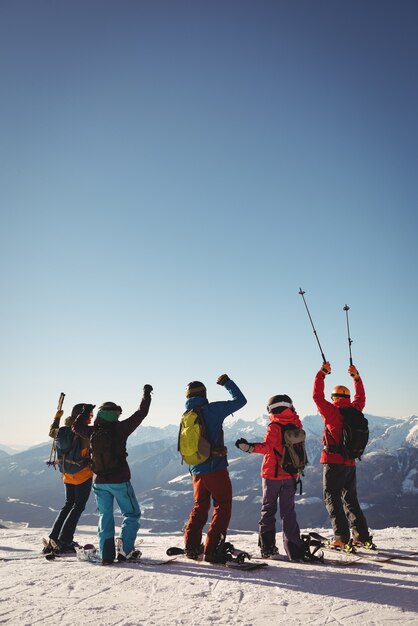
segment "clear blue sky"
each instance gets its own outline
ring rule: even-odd
[[[353,357],[365,381],[368,413],[401,418],[417,412],[418,348],[417,326],[418,6],[414,0],[295,1],[73,0],[1,0],[0,5],[0,65],[1,339],[2,353],[0,378],[3,444],[44,442],[60,391],[67,393],[65,408],[84,401],[99,404],[110,399],[122,405],[126,417],[136,410],[144,382],[153,384],[156,392],[146,424],[160,426],[177,422],[184,406],[184,387],[195,378],[207,383],[209,399],[227,399],[227,392],[215,384],[218,374],[228,372],[249,399],[238,416],[250,420],[264,413],[267,399],[277,392],[290,394],[301,417],[317,412],[311,398],[312,380],[322,361],[298,288],[303,287],[326,356],[334,367],[327,381],[327,393],[336,384],[350,385],[344,304],[349,304]]]

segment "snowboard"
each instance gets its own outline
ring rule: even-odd
[[[203,558],[195,559],[190,559],[185,556],[185,552],[183,548],[175,547],[175,546],[167,549],[166,554],[169,556],[181,557],[184,563],[185,560],[190,563],[195,563],[199,565],[226,568],[244,571],[254,571],[268,566],[268,563],[264,562],[252,562],[240,560],[239,555],[232,560],[227,561],[224,563],[212,563],[204,561]]]

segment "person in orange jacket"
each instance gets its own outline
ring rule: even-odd
[[[91,492],[93,472],[91,468],[89,456],[89,441],[81,438],[81,458],[86,460],[80,463],[80,470],[74,473],[66,472],[63,467],[62,477],[65,487],[65,502],[56,519],[50,532],[48,539],[44,541],[43,553],[47,554],[53,552],[58,553],[75,552],[74,534],[80,517],[84,510]],[[49,436],[55,440],[59,431],[61,418],[64,414],[63,410],[58,410],[50,427]],[[84,409],[84,402],[73,406],[71,414],[65,421],[65,427],[71,427],[77,417]]]
[[[324,445],[320,460],[323,465],[323,487],[324,503],[330,518],[334,534],[333,546],[342,549],[350,542],[350,527],[354,544],[372,547],[372,539],[370,535],[366,519],[361,509],[357,494],[356,461],[345,456],[338,449],[342,440],[344,419],[339,409],[343,407],[352,407],[360,411],[364,409],[366,399],[364,385],[357,369],[354,365],[350,365],[348,372],[353,379],[355,391],[354,399],[351,403],[349,389],[341,385],[334,387],[331,396],[332,403],[326,400],[324,394],[324,384],[325,376],[331,373],[331,366],[329,362],[324,362],[314,378],[313,399],[324,421],[325,426],[322,440]]]

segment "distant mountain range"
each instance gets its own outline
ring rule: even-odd
[[[390,526],[416,527],[418,503],[418,417],[414,415],[404,419],[386,418],[367,415],[371,436],[366,453],[357,465],[359,496],[371,529]],[[141,526],[157,532],[175,532],[182,528],[193,505],[193,495],[188,466],[182,465],[177,449],[178,426],[171,425],[163,428],[140,426],[130,438],[128,448],[132,479],[142,510]],[[50,527],[63,503],[64,491],[60,473],[46,466],[52,443],[45,443],[12,455],[0,448],[0,522],[27,522],[31,527]],[[225,421],[224,428],[234,494],[233,513],[230,527],[239,530],[257,530],[261,500],[260,455],[241,453],[234,445],[236,438],[243,437],[250,441],[262,441],[268,420],[265,415],[252,422],[230,417]],[[322,468],[319,463],[323,425],[322,418],[317,415],[304,417],[303,424],[306,432],[309,463],[303,479],[303,494],[296,497],[298,518],[301,528],[330,526],[322,498]],[[97,524],[97,514],[92,495],[81,521],[85,524]]]

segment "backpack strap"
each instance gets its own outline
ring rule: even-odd
[[[344,458],[348,458],[347,452],[341,442],[340,444],[333,443],[335,444],[328,444],[328,437],[332,437],[331,436],[326,426],[325,428],[324,433],[325,443],[327,444],[323,447],[324,451],[333,453],[337,453],[344,457]],[[344,417],[339,408],[338,410],[342,418],[342,424],[344,427]],[[342,431],[341,438],[343,438],[343,429]]]

